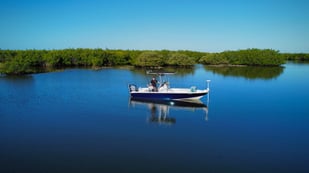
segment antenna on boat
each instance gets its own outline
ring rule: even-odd
[[[207,80],[206,83],[207,81],[207,88],[209,91],[209,87],[211,80]]]

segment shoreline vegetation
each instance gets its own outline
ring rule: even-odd
[[[4,50],[0,49],[0,73],[8,75],[20,75],[50,71],[47,69],[73,67],[91,67],[95,69],[99,69],[103,67],[109,67],[127,65],[144,68],[172,66],[183,67],[190,67],[196,64],[228,66],[279,66],[283,64],[288,60],[307,61],[309,60],[309,54],[295,54],[287,53],[283,54],[278,51],[270,49],[249,49],[233,51],[226,51],[218,53],[212,53],[182,50],[175,51],[165,50],[123,50],[97,49],[87,49],[80,48],[76,49],[46,50]]]

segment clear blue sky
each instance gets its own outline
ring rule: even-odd
[[[226,50],[234,50],[252,48],[269,48],[285,52],[302,52],[309,53],[309,0],[303,0],[0,0],[0,49],[54,49],[77,48],[86,48],[156,50],[166,49],[173,50],[191,50],[209,52],[220,52]]]

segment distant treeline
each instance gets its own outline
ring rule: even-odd
[[[301,53],[293,53],[295,54],[289,53],[285,53],[281,55],[287,60],[296,61],[309,61],[309,54]]]
[[[34,73],[33,69],[36,68],[73,67],[101,67],[123,65],[132,65],[138,67],[176,66],[192,66],[197,63],[215,65],[221,64],[228,65],[243,65],[266,66],[277,66],[283,64],[287,58],[298,57],[297,55],[291,54],[281,54],[277,51],[269,49],[250,49],[234,51],[226,51],[219,53],[210,53],[182,50],[178,51],[162,50],[155,51],[141,50],[121,50],[99,49],[83,49],[46,50],[0,50],[0,73],[9,74],[21,74]],[[309,55],[305,54],[307,58],[307,60]]]
[[[158,51],[124,50],[95,49],[64,49],[62,50],[0,50],[0,72],[6,74],[24,74],[33,73],[35,68],[46,68],[69,67],[103,67],[123,65],[131,65],[139,67],[175,66],[193,66],[203,54],[202,52],[186,51],[174,51],[164,50]]]
[[[269,49],[249,49],[245,50],[231,51],[226,51],[219,53],[210,53],[202,57],[199,61],[199,62],[203,64],[214,65],[239,65],[260,66],[277,66],[285,63],[285,60],[283,56],[277,51]]]

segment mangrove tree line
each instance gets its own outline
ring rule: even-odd
[[[277,51],[269,49],[250,49],[234,51],[226,51],[219,53],[211,53],[183,50],[176,51],[164,50],[159,50],[155,51],[147,50],[123,50],[97,49],[80,49],[44,50],[0,50],[0,73],[9,74],[21,74],[34,73],[33,68],[40,68],[67,67],[102,67],[122,65],[131,65],[139,67],[170,66],[192,66],[197,63],[215,65],[221,64],[226,65],[243,65],[266,66],[277,66],[284,63],[287,55],[284,56]]]

